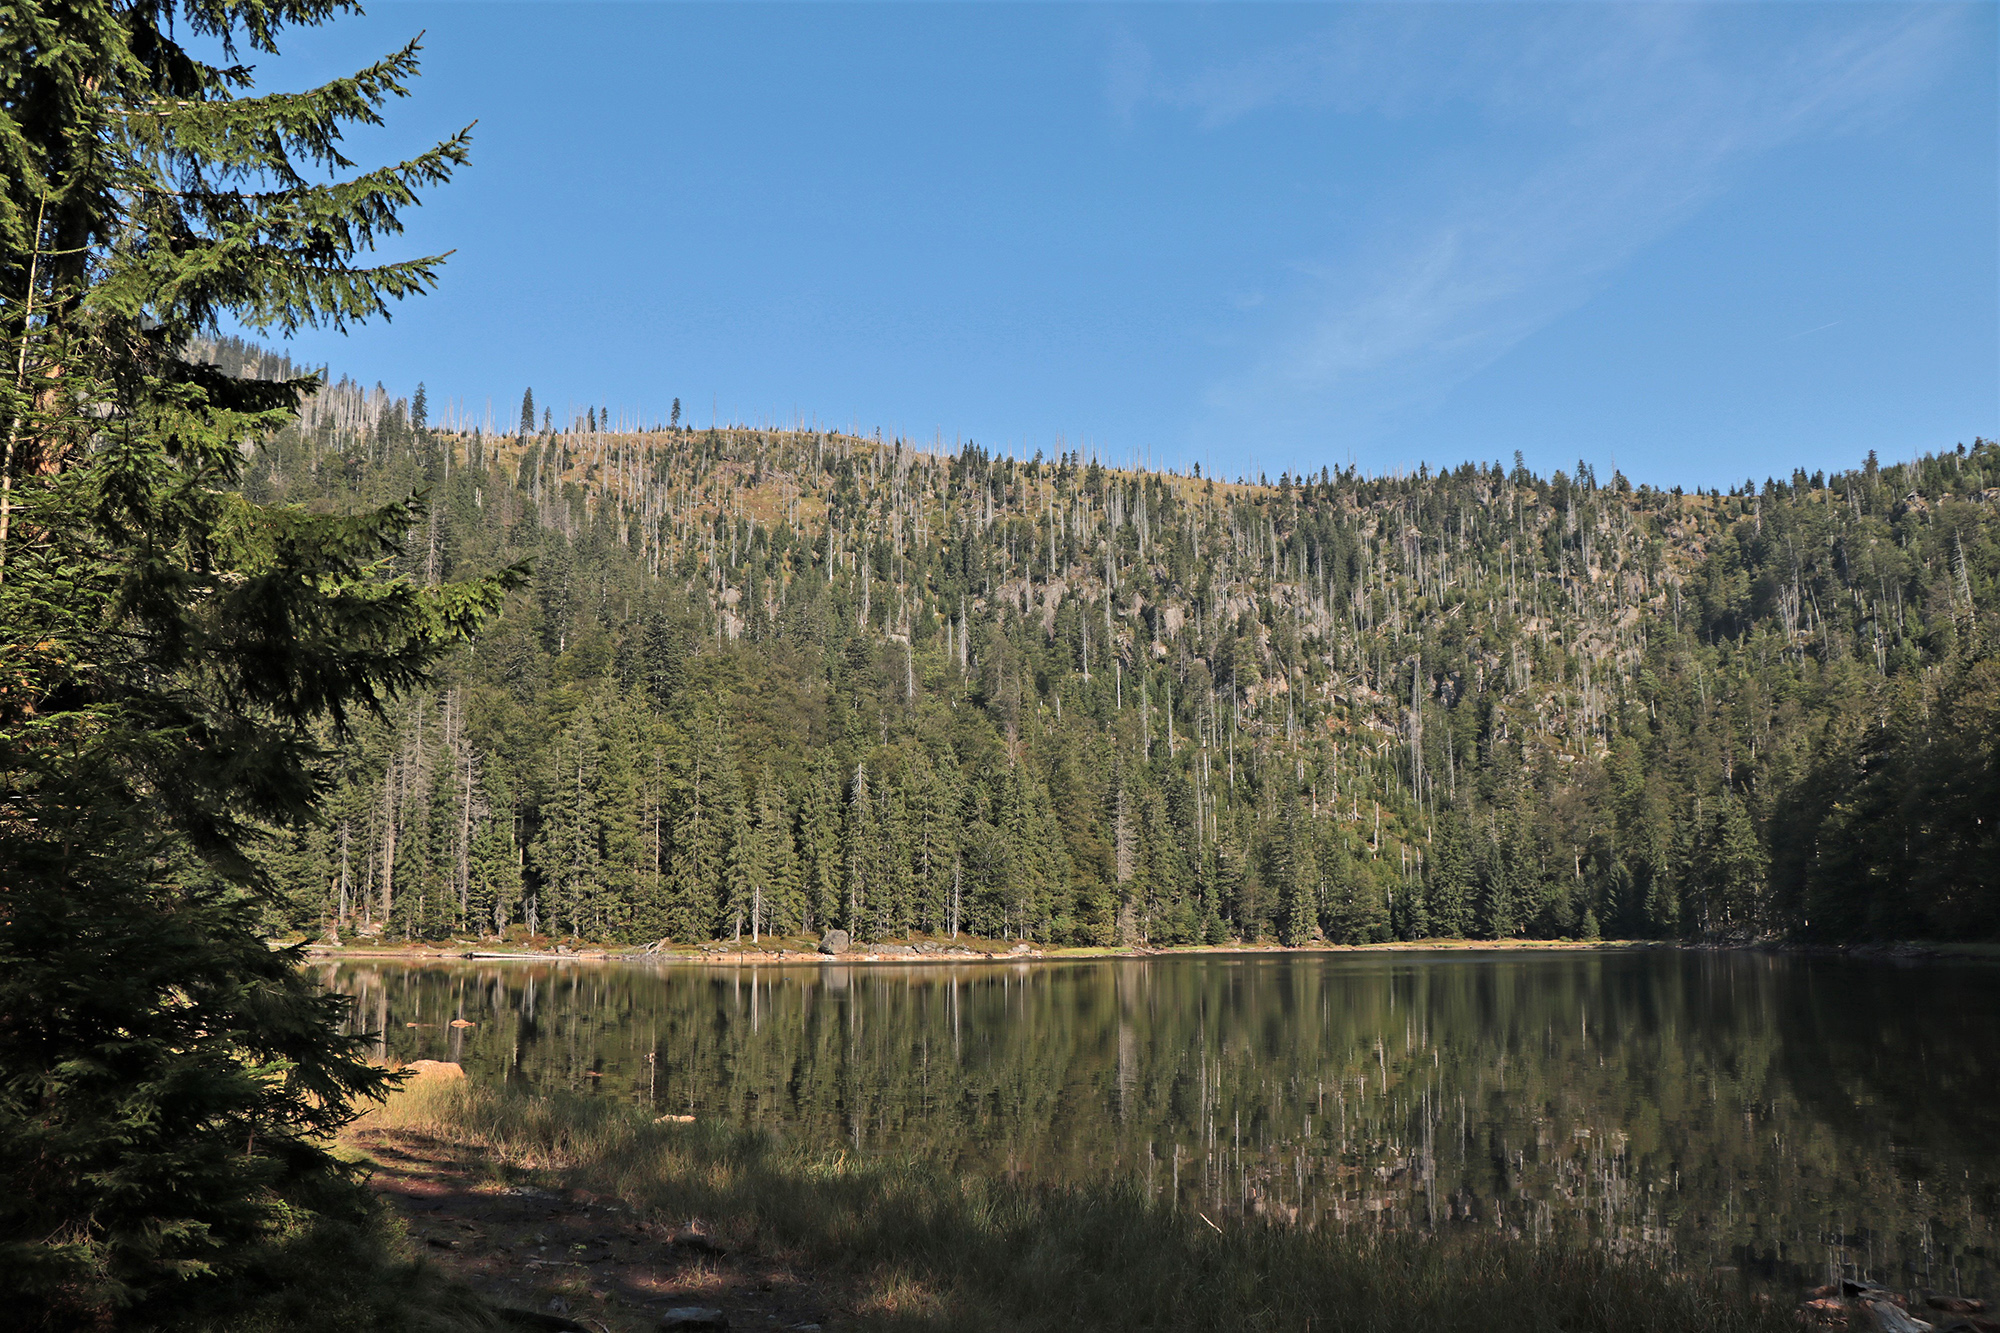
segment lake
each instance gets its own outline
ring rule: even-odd
[[[378,1034],[383,1056],[458,1060],[473,1080],[572,1090],[843,1144],[858,1152],[942,1155],[964,1167],[1042,1180],[1121,1179],[1181,1208],[1289,1221],[1586,1233],[1622,1249],[1795,1287],[1853,1273],[1900,1286],[2000,1293],[2000,965],[1974,962],[1915,965],[1737,952],[1213,954],[1070,962],[726,967],[636,963],[345,963],[320,966],[327,985],[356,997],[356,1029]]]

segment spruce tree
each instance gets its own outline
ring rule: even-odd
[[[714,790],[719,830],[723,845],[721,888],[729,926],[738,937],[751,908],[751,888],[745,856],[749,839],[749,812],[732,736],[719,716],[712,727],[712,764],[716,777]]]
[[[878,867],[877,828],[865,765],[857,765],[847,798],[841,839],[843,900],[840,919],[842,925],[854,938],[861,938],[868,900],[875,887],[874,878]]]
[[[752,891],[751,927],[754,941],[766,933],[781,934],[799,930],[803,922],[802,880],[785,790],[766,764],[758,784],[755,822],[750,835],[750,849],[744,860]]]
[[[547,794],[541,830],[528,851],[529,862],[538,874],[541,890],[539,907],[552,933],[560,933],[565,924],[572,934],[583,935],[591,898],[601,882],[601,851],[598,814],[601,779],[600,741],[593,708],[582,708],[552,750],[543,780]]]
[[[672,937],[684,941],[706,939],[733,906],[741,902],[737,831],[742,821],[741,786],[719,719],[705,709],[696,715],[680,781],[679,808],[674,828],[668,925]]]
[[[817,773],[807,782],[800,820],[799,843],[803,861],[805,929],[822,931],[833,926],[840,915],[840,893],[843,882],[840,828],[840,797],[834,759],[824,755]]]
[[[316,381],[242,378],[186,354],[226,319],[283,333],[308,324],[347,327],[433,285],[439,259],[362,263],[423,185],[443,182],[466,155],[462,134],[404,163],[356,174],[338,149],[343,124],[369,123],[417,70],[414,42],[357,75],[291,97],[256,97],[237,46],[272,54],[285,26],[319,24],[340,7],[325,0],[145,6],[21,0],[0,23],[0,351],[9,370],[0,391],[0,624],[7,625],[0,704],[0,1280],[13,1327],[152,1326],[197,1309],[212,1318],[245,1294],[258,1244],[301,1222],[355,1215],[360,1187],[323,1145],[362,1098],[388,1085],[342,1028],[347,1006],[301,973],[297,951],[268,948],[258,927],[273,901],[257,855],[276,832],[309,822],[325,784],[323,741],[422,681],[435,661],[491,611],[517,575],[424,588],[383,573],[421,511],[414,498],[344,516],[249,503],[237,490],[245,447],[285,424]]]
[[[1281,938],[1285,944],[1295,946],[1307,943],[1318,924],[1319,908],[1318,899],[1319,877],[1312,825],[1300,795],[1295,791],[1288,797],[1277,849],[1277,871]]]
[[[1194,942],[1198,928],[1196,906],[1190,889],[1186,859],[1169,813],[1167,799],[1156,787],[1146,790],[1140,804],[1145,889],[1144,928],[1148,943],[1173,945]]]
[[[1738,930],[1756,926],[1761,914],[1761,886],[1767,877],[1764,857],[1743,802],[1725,787],[1716,802],[1711,833],[1704,851],[1704,874],[1716,899],[1720,926]]]
[[[966,838],[962,821],[967,782],[953,752],[945,750],[935,768],[931,795],[932,823],[930,851],[936,919],[926,924],[932,931],[956,935],[963,906],[964,878],[963,848]]]
[[[593,815],[600,846],[601,883],[594,892],[592,910],[595,938],[634,939],[635,906],[645,879],[645,838],[641,823],[641,781],[633,744],[633,717],[624,700],[608,696],[602,700],[604,716],[600,732],[600,764],[597,800]]]
[[[1004,922],[1007,929],[1024,937],[1038,919],[1046,892],[1033,785],[1025,765],[1017,762],[1008,770],[1001,786],[999,823],[1004,842]]]
[[[1427,914],[1430,930],[1441,937],[1461,937],[1470,929],[1473,872],[1470,852],[1467,847],[1464,814],[1457,806],[1442,811],[1438,822],[1435,848],[1427,862]]]
[[[911,915],[915,927],[934,934],[940,932],[946,916],[951,839],[946,826],[940,774],[920,749],[911,762],[907,776],[907,800],[913,891]]]
[[[522,891],[521,860],[515,837],[513,785],[495,761],[481,776],[482,786],[475,805],[475,825],[468,858],[469,896],[474,918],[469,925],[480,932],[503,933],[519,913]]]
[[[1508,846],[1503,846],[1497,829],[1487,844],[1481,878],[1480,933],[1487,939],[1506,939],[1518,935],[1521,927],[1521,901],[1516,882],[1520,874],[1517,849],[1510,838]]]
[[[870,909],[874,938],[893,938],[908,935],[912,927],[915,886],[913,872],[906,774],[906,781],[886,787],[877,805],[876,851],[878,866]]]
[[[1257,925],[1249,909],[1249,867],[1234,820],[1221,821],[1214,850],[1216,911],[1224,923],[1224,931],[1245,942],[1253,942],[1257,937]]]
[[[1356,862],[1347,845],[1345,837],[1336,830],[1329,830],[1318,849],[1320,876],[1324,887],[1321,915],[1322,928],[1329,938],[1352,942],[1356,927],[1354,905],[1364,871]]]

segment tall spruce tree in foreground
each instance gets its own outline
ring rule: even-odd
[[[229,319],[285,333],[307,324],[343,328],[433,284],[438,257],[374,266],[357,262],[415,198],[465,159],[462,134],[405,163],[358,174],[339,151],[342,125],[370,122],[416,71],[415,43],[358,74],[297,96],[256,98],[238,47],[269,54],[285,25],[316,25],[347,6],[321,0],[140,4],[109,0],[19,0],[0,9],[0,393],[0,762],[0,1281],[13,1327],[153,1326],[245,1295],[260,1244],[281,1231],[359,1207],[355,1184],[322,1144],[385,1079],[339,1029],[346,1005],[301,976],[296,953],[270,950],[255,929],[262,884],[252,856],[263,836],[310,819],[321,788],[321,741],[413,684],[490,610],[519,574],[426,589],[389,575],[399,538],[419,517],[415,498],[346,517],[252,505],[235,491],[243,446],[288,421],[312,379],[258,383],[188,359],[189,342]],[[233,63],[206,64],[188,41]]]

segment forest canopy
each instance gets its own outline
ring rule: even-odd
[[[954,932],[1073,944],[1529,937],[1987,938],[2000,929],[2000,666],[2000,446],[1983,440],[1913,460],[1683,495],[1578,467],[1546,477],[1494,463],[1382,478],[1329,469],[1265,485],[1111,468],[1075,454],[1034,459],[811,430],[617,428],[594,409],[566,425],[525,414],[515,433],[431,428],[426,407],[342,382],[262,446],[245,477],[253,497],[339,510],[424,487],[433,504],[406,544],[403,571],[426,582],[530,557],[536,580],[439,680],[339,750],[329,817],[272,856],[287,928],[425,938],[506,933],[682,943],[847,929],[865,940]],[[277,360],[235,343],[210,354],[283,375]]]

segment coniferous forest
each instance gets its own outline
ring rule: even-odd
[[[1892,1289],[1991,1272],[1991,1118],[1977,1104],[1993,1005],[1983,971],[1946,966],[1919,989],[1847,961],[1701,955],[1345,967],[1325,958],[1181,958],[1036,969],[434,967],[442,948],[308,970],[309,941],[582,943],[756,960],[841,932],[903,955],[1430,939],[2000,940],[2000,442],[1939,440],[1845,469],[1665,490],[1586,460],[1543,477],[1474,443],[1451,469],[1369,476],[1332,458],[1235,477],[1117,464],[1059,440],[1034,456],[819,423],[634,421],[525,394],[500,421],[301,367],[226,333],[343,333],[436,286],[448,255],[399,251],[405,215],[470,160],[470,126],[382,162],[347,156],[412,89],[422,40],[293,92],[280,41],[353,7],[331,1],[20,0],[0,23],[0,1289],[28,1330],[1430,1323],[1497,1307],[1518,1327],[1714,1332],[1797,1325],[1720,1274],[1824,1271],[1880,1322]],[[1808,1178],[1748,1217],[1739,1200],[1769,1179]],[[1897,1011],[1850,1041],[1826,1039],[1891,996]],[[768,18],[737,49],[772,64]],[[609,104],[556,137],[588,144]]]
[[[326,820],[267,849],[291,929],[426,938],[529,934],[625,942],[747,940],[843,928],[866,940],[953,934],[1096,946],[1428,938],[1969,939],[2000,933],[2000,450],[1982,439],[1917,458],[1684,494],[1577,467],[1545,477],[1494,460],[1383,478],[1343,470],[1231,480],[817,430],[614,426],[595,411],[563,424],[525,398],[516,431],[438,429],[426,405],[341,383],[323,391],[246,466],[249,497],[337,512],[424,493],[396,572],[434,583],[531,560],[533,580],[427,692],[404,698],[338,750]],[[210,352],[228,368],[290,374],[279,358],[230,342]]]

